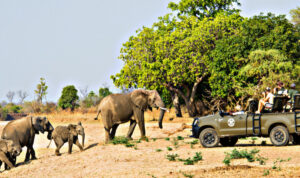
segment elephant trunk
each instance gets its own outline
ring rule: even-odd
[[[162,123],[165,112],[165,109],[163,108],[160,109],[159,122],[159,126],[161,130],[163,128]]]
[[[82,145],[84,149],[85,134],[85,133],[83,133],[82,136]]]

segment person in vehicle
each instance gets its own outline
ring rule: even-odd
[[[263,98],[259,101],[258,110],[257,109],[256,113],[261,113],[261,112],[264,106],[265,107],[272,107],[274,99],[274,95],[272,93],[270,88],[268,86],[266,89],[266,92],[263,93],[264,98]]]
[[[288,98],[290,99],[289,102],[293,103],[294,98],[294,94],[295,95],[299,93],[296,89],[296,86],[294,82],[292,85],[291,83],[290,89],[288,91]]]
[[[279,82],[281,81],[277,82],[277,87],[275,87],[273,92],[275,95],[282,96],[287,96],[288,95],[287,91],[284,87],[284,86],[283,82]]]

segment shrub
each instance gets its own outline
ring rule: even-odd
[[[176,154],[170,154],[166,155],[166,158],[170,161],[176,161],[176,158],[180,155]]]
[[[240,151],[236,149],[233,149],[232,152],[225,152],[226,155],[223,161],[224,164],[228,166],[230,165],[230,161],[233,159],[240,159],[245,158],[249,161],[247,162],[251,162],[255,161],[255,154],[259,152],[259,150],[255,149],[254,149],[249,152],[246,150],[242,150]]]
[[[167,147],[168,152],[169,151],[170,151],[174,150],[170,147]]]
[[[177,136],[177,140],[183,140],[185,139],[181,136]]]
[[[156,149],[156,152],[161,152],[163,150],[160,149]]]

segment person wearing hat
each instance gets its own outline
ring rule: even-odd
[[[274,96],[271,91],[271,88],[267,87],[266,90],[266,92],[264,94],[264,98],[263,98],[259,101],[258,110],[255,112],[259,114],[259,112],[260,114],[264,106],[267,107],[272,107],[274,99]]]
[[[296,86],[295,83],[291,84],[290,89],[288,91],[288,96],[290,100],[288,101],[292,103],[293,103],[294,97],[294,95],[298,94],[298,91],[294,88],[296,88]]]
[[[274,88],[274,92],[272,92],[276,95],[283,96],[283,95],[287,96],[288,95],[287,91],[284,87],[284,86],[283,82],[278,81],[277,83],[277,87]]]

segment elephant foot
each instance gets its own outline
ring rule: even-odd
[[[129,136],[125,137],[129,140],[133,140],[132,137],[127,137]]]
[[[31,160],[36,160],[37,158],[36,157],[32,157]]]

